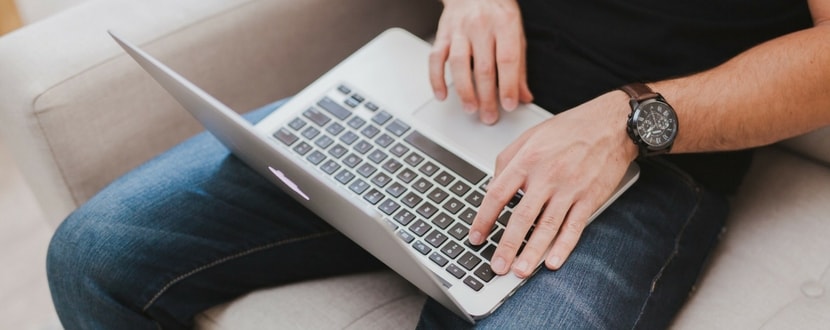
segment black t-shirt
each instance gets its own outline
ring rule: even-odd
[[[687,75],[713,68],[749,48],[772,38],[813,26],[806,1],[780,0],[520,0],[528,43],[527,50],[528,80],[537,104],[554,113],[561,112],[630,82],[649,82]],[[685,170],[700,182],[714,189],[729,193],[736,189],[752,158],[749,151],[664,156]]]

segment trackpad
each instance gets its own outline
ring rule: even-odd
[[[449,93],[448,98],[444,101],[433,99],[413,113],[415,120],[419,122],[418,127],[426,131],[435,141],[448,147],[460,151],[477,162],[482,166],[494,167],[496,156],[523,133],[535,125],[552,116],[551,114],[533,105],[520,105],[515,111],[509,112],[500,109],[500,119],[496,124],[489,126],[479,122],[479,113],[471,114],[464,112],[459,98],[456,93]]]

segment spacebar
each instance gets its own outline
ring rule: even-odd
[[[424,136],[417,131],[413,131],[404,139],[409,143],[421,151],[430,156],[440,163],[452,170],[470,182],[476,184],[484,178],[486,174],[466,161]]]

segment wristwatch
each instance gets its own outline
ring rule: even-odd
[[[669,152],[676,138],[678,131],[678,122],[676,112],[660,94],[653,91],[646,85],[642,83],[632,83],[619,88],[630,96],[630,105],[632,110],[627,121],[627,134],[638,147],[640,156],[653,156]]]

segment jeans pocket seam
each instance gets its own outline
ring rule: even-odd
[[[170,287],[202,271],[232,260],[258,252],[284,245],[304,241],[310,239],[314,239],[337,233],[337,231],[331,231],[321,232],[310,235],[282,240],[258,246],[230,255],[220,258],[208,263],[204,264],[178,276],[169,281],[160,289],[156,293],[142,308],[142,312],[146,312]]]

